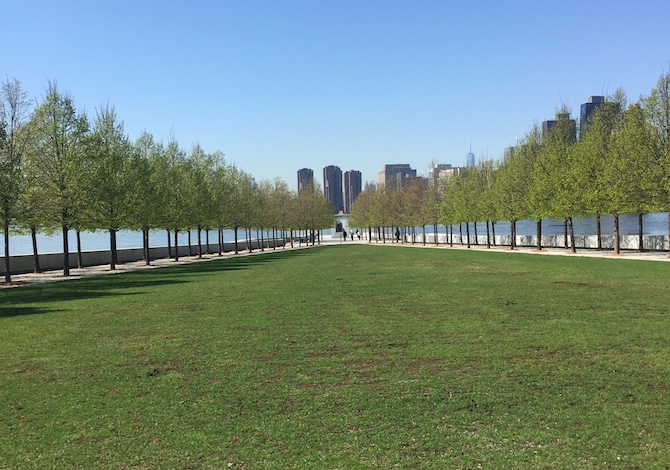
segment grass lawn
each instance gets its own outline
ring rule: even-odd
[[[376,246],[350,245],[288,251],[0,291],[0,468],[209,468],[260,469],[291,468],[669,468],[670,449],[670,263]]]

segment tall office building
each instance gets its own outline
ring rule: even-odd
[[[459,167],[455,167],[450,164],[436,164],[431,170],[431,174],[433,181],[440,179],[447,180],[452,176],[459,173]]]
[[[569,139],[573,141],[576,140],[576,122],[574,119],[570,119],[570,113],[557,113],[555,119],[556,120],[547,120],[542,123],[542,134],[543,138],[556,127],[558,123],[564,122],[567,127],[567,131],[569,135]]]
[[[390,165],[385,165],[383,170],[378,173],[378,177],[379,185],[393,188],[402,187],[402,186],[416,177],[416,170],[411,168],[409,164],[392,164]]]
[[[352,205],[362,190],[362,176],[360,171],[352,170],[344,173],[344,211],[347,215],[350,213]]]
[[[313,179],[313,170],[306,168],[298,170],[297,174],[298,190],[299,191],[305,188]]]
[[[466,167],[470,168],[475,167],[475,156],[472,152],[471,150],[471,146],[470,145],[470,150],[466,157]]]
[[[592,113],[605,102],[604,96],[589,96],[587,102],[582,104],[580,108],[579,135],[580,140],[581,139],[588,122],[588,120]]]
[[[337,166],[331,165],[323,168],[323,185],[324,195],[327,201],[331,202],[336,214],[344,210],[342,188],[342,170]]]

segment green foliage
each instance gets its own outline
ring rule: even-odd
[[[662,468],[670,461],[667,394],[670,383],[668,264],[646,262],[350,245],[291,251],[0,291],[0,406],[0,467],[7,468],[490,468]]]

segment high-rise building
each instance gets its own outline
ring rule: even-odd
[[[466,167],[470,168],[475,167],[475,156],[472,152],[471,150],[471,146],[470,145],[470,150],[466,157]]]
[[[569,138],[574,141],[576,138],[576,123],[574,119],[570,119],[570,113],[557,113],[555,119],[556,120],[547,120],[542,123],[542,136],[545,137],[554,129],[559,122],[565,122],[568,127],[567,130],[569,134]]]
[[[347,215],[350,213],[352,205],[362,190],[362,176],[360,171],[352,170],[344,173],[344,211]]]
[[[588,120],[592,113],[605,102],[604,96],[589,96],[587,102],[582,104],[580,108],[579,135],[580,140],[581,139],[588,122]]]
[[[327,201],[331,202],[336,214],[344,210],[342,188],[342,170],[337,166],[331,165],[323,168],[323,185],[324,195]]]
[[[297,174],[298,190],[299,191],[305,188],[313,179],[313,170],[306,168],[298,170]]]
[[[385,165],[383,170],[378,173],[379,186],[394,187],[401,187],[414,178],[416,178],[416,170],[411,168],[409,164],[393,164],[391,165]]]
[[[455,167],[450,164],[436,164],[431,170],[431,175],[433,180],[444,179],[444,180],[448,179],[452,176],[459,173],[459,167]]]

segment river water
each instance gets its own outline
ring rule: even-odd
[[[668,235],[668,213],[650,213],[643,215],[643,235]],[[109,250],[109,233],[101,231],[81,233],[82,251]],[[62,234],[58,233],[51,236],[38,234],[38,253],[62,253]],[[142,232],[120,231],[117,234],[117,249],[142,248]],[[10,255],[32,254],[32,244],[30,235],[12,235],[10,239]],[[638,216],[634,214],[620,215],[620,231],[622,235],[634,235],[638,233]],[[596,222],[594,218],[574,219],[575,235],[596,235]],[[563,221],[544,220],[542,224],[542,235],[564,235]],[[536,222],[525,220],[517,222],[517,235],[536,235]],[[167,232],[163,230],[150,232],[150,247],[167,246]],[[614,234],[613,217],[601,217],[601,229],[603,234]],[[510,222],[500,221],[495,224],[495,235],[510,235]],[[74,231],[69,231],[69,245],[71,253],[76,251],[76,235]],[[224,242],[234,242],[234,231],[224,230]],[[187,232],[179,232],[179,246],[187,245]],[[214,246],[217,242],[217,231],[210,231],[210,244]],[[485,223],[478,223],[477,228],[480,235],[485,233],[486,227]],[[348,216],[337,216],[338,220],[348,227]],[[191,239],[192,245],[197,245],[197,233],[192,232]],[[446,227],[438,226],[438,233],[446,233]],[[238,239],[244,239],[244,230],[239,230]],[[433,228],[427,225],[426,232],[432,234]],[[202,232],[202,244],[206,243],[205,233]],[[474,235],[474,224],[470,223],[470,231]],[[174,246],[174,234],[172,234],[170,243]],[[330,235],[330,230],[324,230],[324,235]]]

